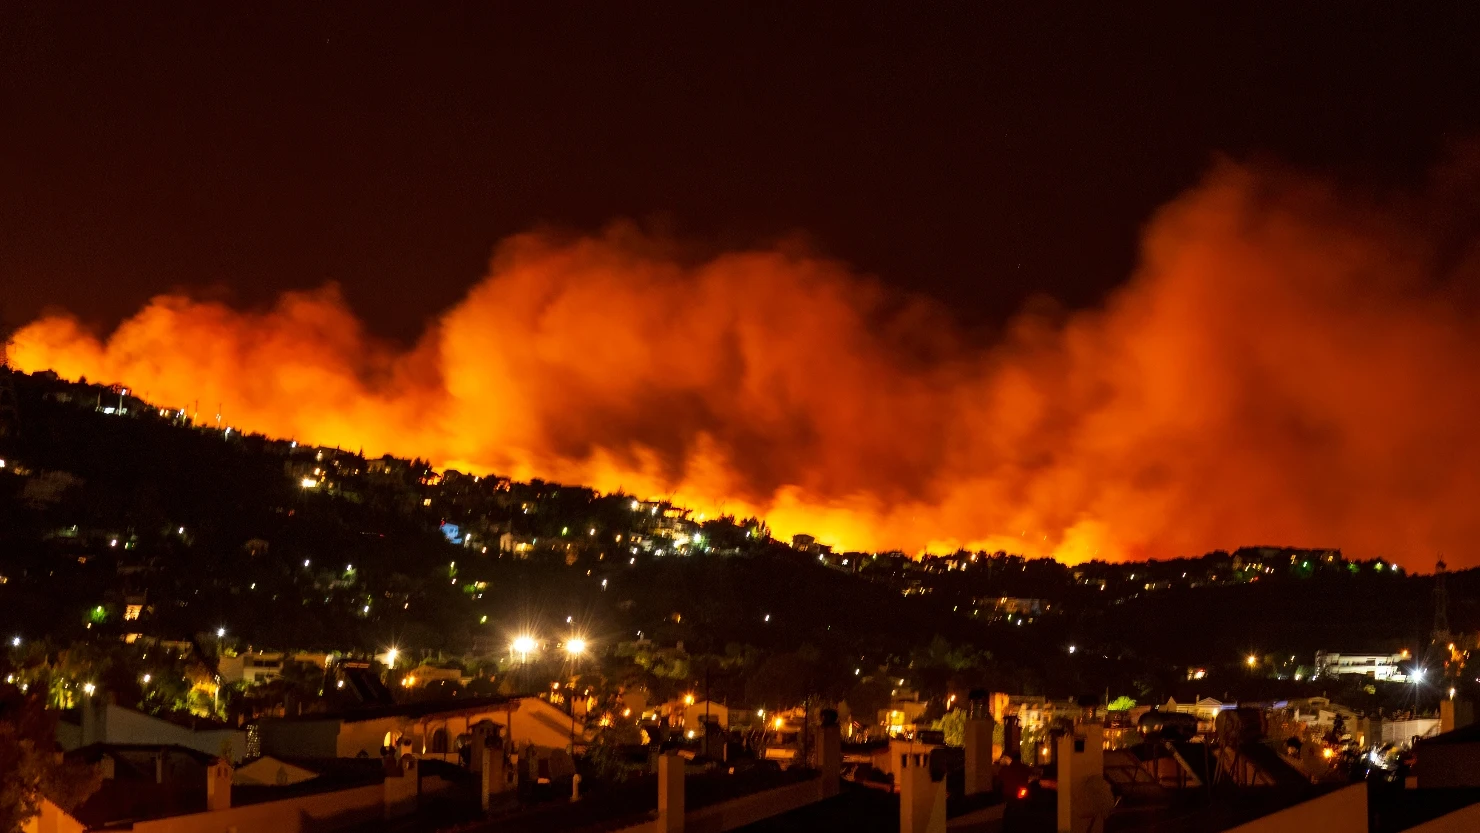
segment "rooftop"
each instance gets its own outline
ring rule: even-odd
[[[1480,722],[1446,732],[1418,742],[1419,748],[1430,745],[1480,743]]]
[[[413,718],[439,714],[485,711],[491,708],[515,704],[525,696],[506,696],[462,697],[423,702],[367,706],[331,712],[308,714],[272,719],[283,722],[305,722],[335,720],[350,723],[394,717],[406,717]]]

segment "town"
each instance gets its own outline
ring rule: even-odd
[[[1378,812],[1416,824],[1480,799],[1480,731],[1473,727],[1476,571],[1412,575],[1388,559],[1349,560],[1338,551],[1262,546],[1163,561],[1067,565],[998,552],[927,554],[838,552],[806,534],[777,542],[762,518],[704,517],[666,500],[446,470],[423,463],[246,434],[182,408],[150,403],[123,388],[9,373],[0,563],[6,713],[28,710],[62,754],[28,829],[188,831],[236,828],[349,829],[392,817],[409,829],[730,829],[842,813],[848,829],[1081,829],[1075,819],[1159,812],[1248,815],[1318,803],[1333,821]]]

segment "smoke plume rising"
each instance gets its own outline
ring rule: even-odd
[[[1199,187],[1161,210],[1147,226],[1138,271],[1101,308],[1062,316],[1024,311],[995,345],[976,345],[932,302],[900,296],[832,260],[788,249],[741,251],[698,260],[626,226],[578,239],[531,233],[502,243],[487,277],[405,352],[368,336],[333,288],[285,295],[268,311],[244,311],[176,295],[158,297],[102,341],[64,315],[38,320],[19,332],[12,357],[21,368],[126,383],[162,405],[216,407],[239,429],[425,459],[444,466],[659,495],[708,511],[763,514],[780,536],[804,531],[847,548],[980,547],[1079,560],[1167,557],[1247,544],[1329,546],[1427,569],[1441,550],[1452,563],[1478,565],[1480,361],[1474,240],[1427,229],[1436,197],[1378,204],[1295,175],[1222,163]]]

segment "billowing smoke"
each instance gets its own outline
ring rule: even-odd
[[[1480,529],[1480,337],[1474,292],[1480,272],[1472,242],[1425,229],[1434,199],[1379,205],[1299,177],[1225,164],[1148,223],[1138,272],[1102,308],[1064,316],[1023,312],[997,344],[982,347],[931,302],[899,296],[835,261],[792,250],[741,251],[698,260],[626,226],[577,240],[533,233],[504,242],[487,278],[429,329],[413,351],[394,350],[367,335],[333,289],[284,296],[269,312],[246,312],[174,295],[159,297],[101,342],[67,317],[46,317],[19,332],[13,358],[23,368],[125,383],[163,404],[194,407],[210,420],[219,401],[230,425],[282,437],[431,459],[439,465],[665,496],[704,510],[763,515],[782,536],[803,531],[848,548],[982,547],[1080,560],[1176,556],[1247,544],[1329,546],[1427,568],[1441,550],[1452,563],[1476,564]]]

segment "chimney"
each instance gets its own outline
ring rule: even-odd
[[[1020,749],[1021,735],[1018,718],[1014,716],[1006,716],[1003,721],[1004,733],[1003,754],[1014,760],[1020,760]]]
[[[820,794],[822,798],[828,798],[839,794],[839,781],[841,769],[841,740],[837,712],[833,709],[824,709],[821,713],[821,735],[818,751],[818,767],[821,773],[821,787]]]
[[[991,792],[993,787],[993,745],[994,723],[985,691],[975,690],[970,693],[967,717],[964,728],[965,766],[965,779],[964,790],[966,795]]]
[[[1440,701],[1440,733],[1444,733],[1468,726],[1474,722],[1473,713],[1473,704],[1466,700],[1456,700],[1452,698]]]
[[[81,709],[82,715],[82,745],[87,746],[96,743],[108,743],[107,732],[107,720],[108,700],[102,697],[93,697],[84,701]]]
[[[218,758],[207,769],[207,812],[225,811],[231,807],[231,797],[233,769],[228,761]]]
[[[944,781],[936,782],[931,779],[929,752],[914,750],[913,746],[894,742],[890,746],[890,752],[895,758],[895,781],[899,795],[899,830],[903,833],[946,833],[946,785]]]
[[[397,818],[414,813],[417,808],[420,789],[420,783],[417,758],[408,755],[398,760],[392,759],[389,773],[383,782],[384,792],[384,817],[388,819]]]
[[[658,757],[658,819],[654,830],[658,833],[683,833],[685,820],[684,761],[676,752],[670,751]]]
[[[1083,736],[1067,735],[1059,739],[1058,761],[1057,826],[1058,833],[1078,833],[1078,831],[1104,829],[1105,820],[1114,804],[1114,797],[1103,775],[1103,726],[1097,723],[1083,724]]]

